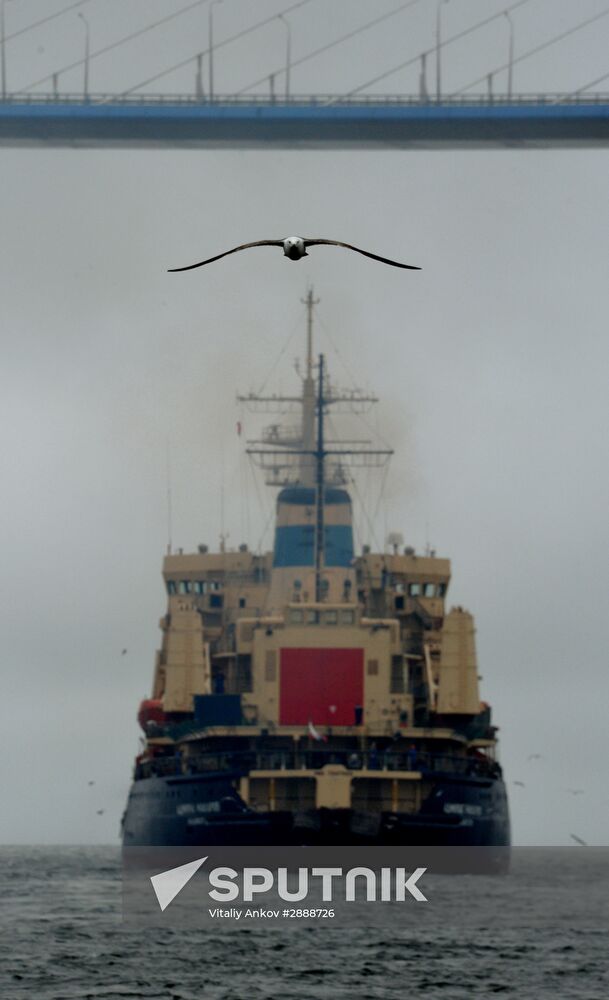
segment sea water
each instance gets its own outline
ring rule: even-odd
[[[230,929],[127,928],[121,921],[121,852],[114,847],[11,848],[0,848],[0,995],[3,1000],[106,1000],[136,998],[159,1000],[357,1000],[423,998],[427,1000],[500,996],[537,1000],[607,1000],[609,990],[609,850],[516,851],[512,874],[505,876],[444,876],[442,883],[427,880],[427,886],[441,890],[441,905],[420,904],[388,927],[276,926],[260,925]]]

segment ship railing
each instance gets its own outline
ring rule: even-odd
[[[136,778],[146,778],[151,776],[192,775],[228,771],[246,774],[252,771],[277,771],[318,770],[327,765],[341,765],[354,772],[363,771],[396,772],[418,772],[424,774],[447,774],[496,777],[500,774],[499,765],[489,760],[415,750],[399,751],[370,749],[363,751],[325,747],[320,749],[296,751],[210,751],[195,755],[184,755],[180,753],[140,762],[136,767]]]

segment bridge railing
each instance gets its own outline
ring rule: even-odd
[[[423,99],[417,95],[360,95],[346,96],[326,94],[310,95],[293,95],[288,98],[272,98],[267,95],[223,95],[215,97],[212,102],[202,100],[191,94],[92,94],[87,98],[77,93],[32,93],[9,94],[5,100],[0,99],[0,110],[5,106],[25,105],[134,106],[245,107],[249,106],[268,107],[404,107],[432,108],[437,107],[502,107],[567,105],[592,106],[609,104],[609,93],[564,94],[556,93],[524,93],[510,97],[499,94],[490,96],[486,94],[443,96],[441,101],[430,99]]]

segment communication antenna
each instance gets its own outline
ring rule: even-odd
[[[220,494],[220,548],[221,552],[225,552],[225,541],[226,537],[225,530],[225,499],[224,476],[224,456],[222,456],[222,472]]]
[[[320,299],[314,299],[313,287],[311,285],[307,291],[307,295],[305,299],[300,300],[307,308],[307,334],[306,357],[306,377],[311,379],[313,374],[313,310],[315,305],[319,304]]]
[[[324,538],[325,534],[324,517],[324,489],[325,485],[324,462],[325,458],[324,423],[324,354],[319,354],[317,409],[317,446],[314,454],[316,474],[316,520],[315,543],[315,600],[319,603],[322,599],[322,574],[324,563]]]
[[[167,533],[168,537],[167,552],[168,556],[172,554],[172,493],[171,470],[170,439],[168,435],[166,442],[166,470],[167,492]]]

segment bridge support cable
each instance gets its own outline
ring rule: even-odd
[[[504,9],[483,19],[442,41],[439,46],[435,46],[426,52],[418,54],[367,81],[363,84],[344,95],[332,99],[326,102],[327,105],[335,104],[362,92],[368,87],[373,85],[401,70],[421,61],[422,56],[427,56],[445,48],[449,45],[471,34],[492,22],[521,7],[530,2],[530,0],[517,0]]]
[[[314,1],[312,0],[297,0],[277,14],[265,18],[214,44],[213,49],[215,53],[220,49],[276,20],[280,15],[285,15]],[[116,99],[123,98],[169,74],[196,61],[200,55],[209,55],[209,47],[202,52],[190,56],[116,95]],[[199,2],[207,2],[207,0],[199,0]]]
[[[602,11],[582,21],[568,29],[528,50],[512,60],[511,65],[515,65],[532,56],[567,38],[586,27],[609,15],[609,7]],[[458,97],[471,88],[486,81],[488,77],[510,68],[511,63],[505,63],[492,70],[490,74],[486,73],[482,76],[453,92],[449,98]],[[604,76],[588,85],[593,86],[609,75]]]
[[[421,2],[421,0],[410,0],[396,8],[383,14],[347,33],[291,62],[291,68],[296,67],[368,30],[385,21],[405,11]],[[255,87],[268,81],[270,77],[274,77],[286,71],[281,67],[270,73],[268,73],[235,92],[235,96],[239,96],[247,92]]]
[[[91,0],[75,0],[75,1],[55,12],[27,25],[24,27],[5,35],[4,42],[6,43],[43,25],[46,24],[68,12],[91,2]]]

